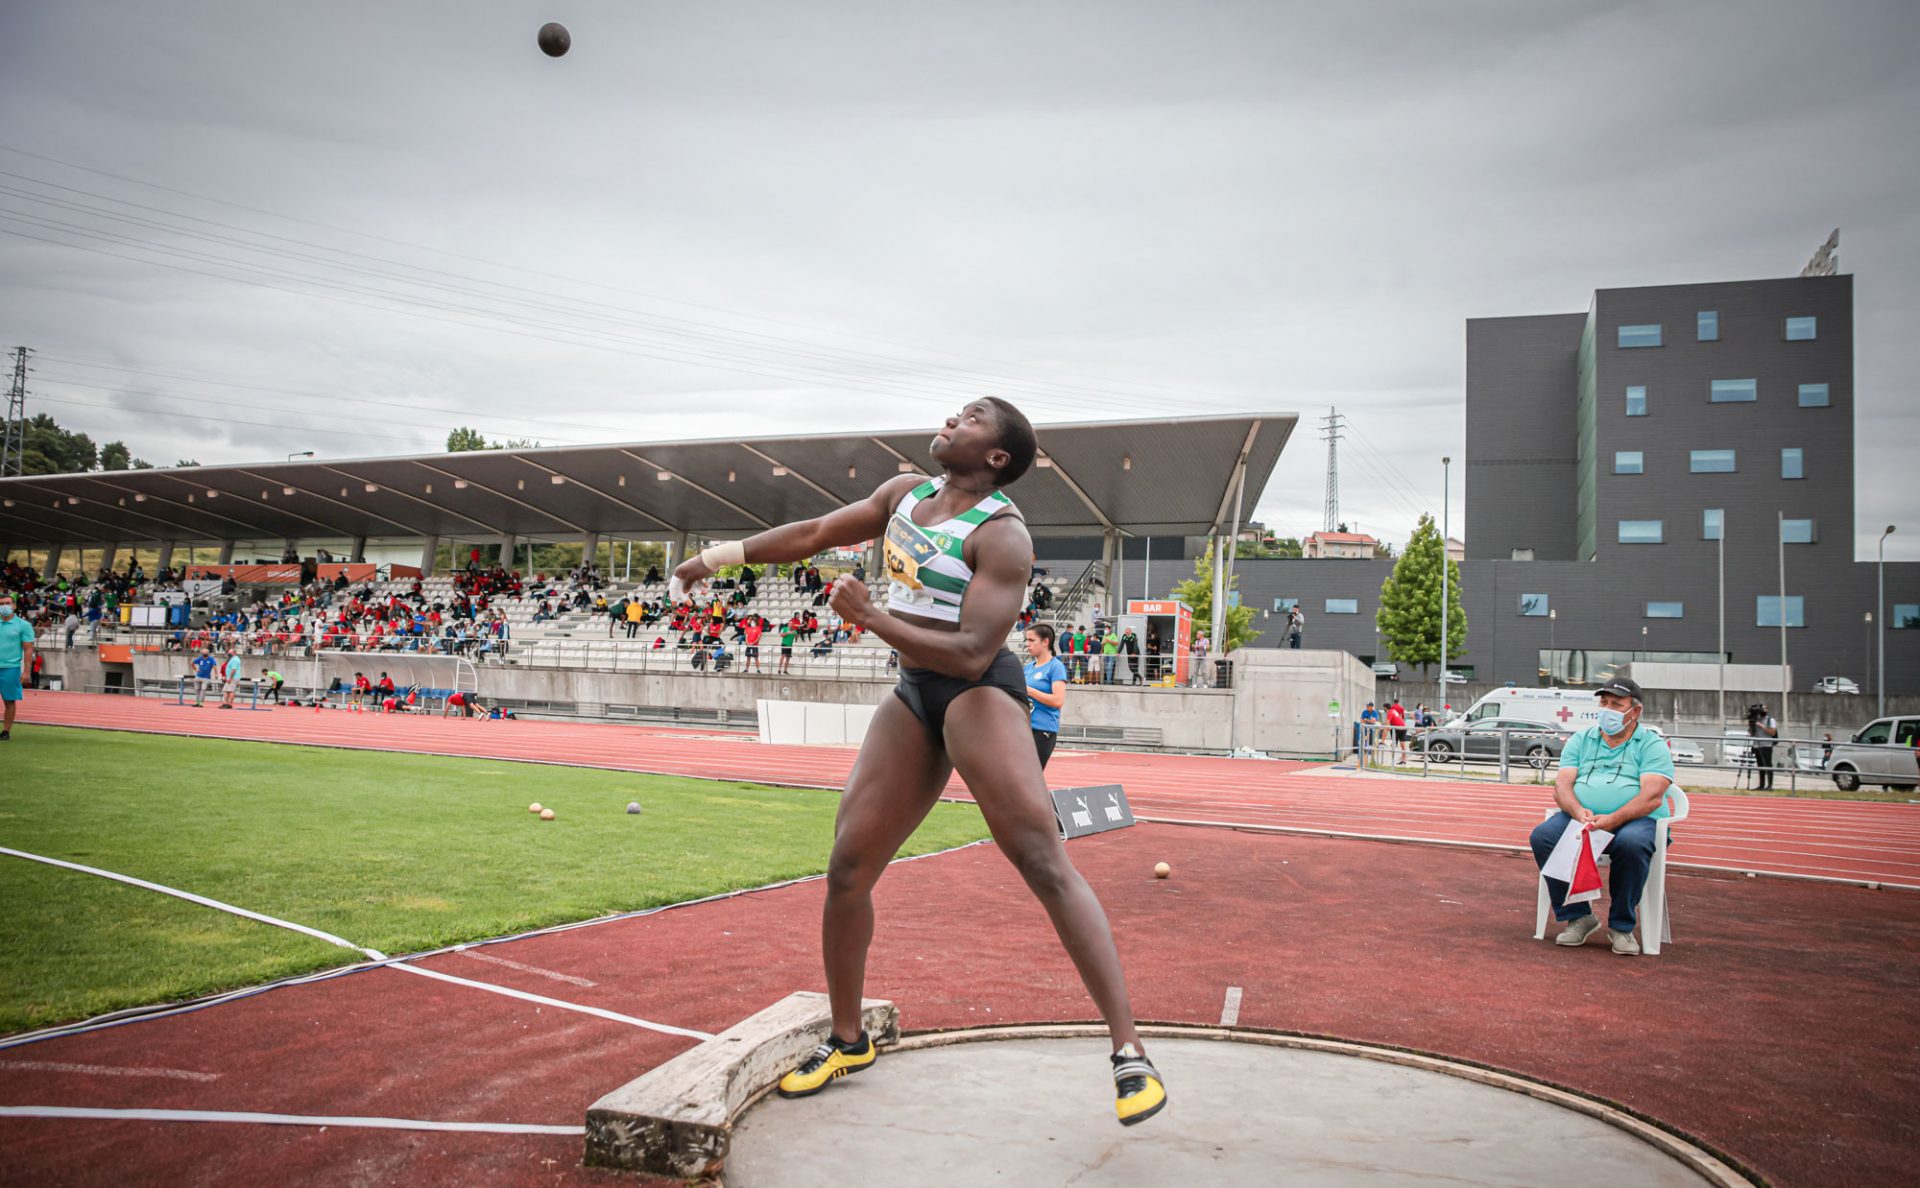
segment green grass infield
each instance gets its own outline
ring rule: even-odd
[[[325,931],[388,954],[412,952],[821,873],[829,850],[839,793],[532,764],[29,726],[0,749],[0,845],[141,878]],[[0,1032],[15,1032],[131,1006],[172,1001],[353,962],[359,955],[300,934],[83,873],[0,854]],[[942,803],[900,852],[918,855],[984,838],[987,828],[973,805]],[[526,810],[535,801],[557,813],[544,822]]]

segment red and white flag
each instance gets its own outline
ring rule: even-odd
[[[1565,903],[1582,903],[1597,900],[1601,894],[1602,887],[1597,860],[1611,842],[1614,834],[1574,821],[1570,821],[1542,868],[1542,875],[1569,884]]]

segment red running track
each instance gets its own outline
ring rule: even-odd
[[[657,727],[539,721],[497,722],[288,709],[255,712],[183,707],[168,701],[93,694],[36,694],[22,704],[22,722],[524,761],[811,787],[842,787],[857,752],[853,748],[762,746],[755,739]],[[1111,752],[1059,752],[1047,772],[1055,787],[1123,783],[1137,816],[1147,819],[1458,845],[1520,847],[1551,801],[1546,788],[1344,774],[1304,763]],[[1677,828],[1673,865],[1920,889],[1920,805],[1695,793],[1690,821]],[[967,790],[956,776],[948,792],[963,798]]]
[[[1677,936],[1658,958],[1620,959],[1599,942],[1576,951],[1532,940],[1533,870],[1524,855],[1150,824],[1071,842],[1069,852],[1112,918],[1138,1016],[1151,1021],[1215,1025],[1233,988],[1241,1025],[1400,1046],[1501,1068],[1609,1099],[1698,1138],[1780,1186],[1912,1184],[1919,1145],[1920,897],[1829,884],[1681,872],[1670,881]],[[191,1109],[576,1125],[597,1096],[686,1049],[693,1041],[383,968],[271,991],[207,1009],[0,1050],[0,1105]],[[0,1118],[1,1182],[28,1184],[368,1184],[612,1185],[635,1182],[580,1167],[579,1137],[474,1135],[224,1124]],[[712,1033],[820,978],[817,930],[825,886],[820,880],[488,946],[489,963],[456,952],[420,958],[420,967]],[[868,993],[897,1001],[910,1030],[1088,1019],[1095,1013],[1043,913],[996,848],[985,844],[894,865],[879,884]],[[1104,1090],[1104,1045],[1089,1040],[1084,1127],[1124,1142]],[[1180,1127],[1179,1096],[1207,1067],[1163,1062],[1175,1105],[1160,1125]],[[1278,1109],[1313,1085],[1283,1085],[1249,1110]],[[912,1136],[877,1127],[860,1140],[911,1144]],[[1152,878],[1155,861],[1171,863],[1172,879]]]

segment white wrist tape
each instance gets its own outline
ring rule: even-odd
[[[700,553],[700,559],[712,570],[716,571],[724,565],[745,564],[744,542],[736,540],[723,542],[711,546]]]

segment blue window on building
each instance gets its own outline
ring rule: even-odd
[[[1894,629],[1920,629],[1920,604],[1893,604],[1891,626]]]
[[[1785,320],[1785,340],[1790,341],[1813,340],[1817,338],[1817,318],[1810,316],[1804,317],[1790,317]]]
[[[1519,599],[1519,615],[1529,617],[1546,617],[1549,612],[1549,596],[1545,594],[1520,594]]]
[[[1628,386],[1626,390],[1626,415],[1630,417],[1648,415],[1647,400],[1647,388],[1643,386]]]
[[[1300,601],[1296,598],[1274,598],[1272,610],[1277,613],[1286,613],[1291,611]]]
[[[1620,325],[1617,331],[1617,344],[1621,348],[1661,347],[1662,343],[1662,326],[1658,324]]]
[[[1810,519],[1785,519],[1781,522],[1781,541],[1787,544],[1810,544],[1816,541],[1815,522]]]
[[[1736,451],[1729,449],[1690,451],[1690,473],[1732,473],[1737,470]]]
[[[1765,595],[1757,597],[1757,609],[1756,626],[1778,628],[1782,626],[1781,613],[1782,598],[1777,595]],[[1785,601],[1785,626],[1792,628],[1805,627],[1803,596],[1786,596]]]
[[[1716,311],[1700,311],[1697,315],[1697,341],[1717,341],[1719,337],[1718,315]]]
[[[1803,450],[1799,448],[1784,448],[1781,452],[1781,478],[1786,479],[1804,479],[1803,466]]]
[[[1757,400],[1757,381],[1751,378],[1738,379],[1712,380],[1710,390],[1710,402],[1718,403],[1733,402],[1753,402]]]
[[[1675,619],[1680,619],[1684,617],[1684,603],[1679,601],[1651,601],[1646,604],[1646,618]]]
[[[1324,604],[1324,614],[1358,614],[1358,609],[1357,599],[1343,599],[1327,598]]]
[[[1644,455],[1642,451],[1615,451],[1614,474],[1640,474],[1644,472]]]
[[[1724,509],[1711,508],[1702,510],[1702,540],[1721,540],[1724,529]]]
[[[1618,544],[1657,544],[1663,542],[1663,520],[1620,520],[1618,524]]]
[[[1828,407],[1830,403],[1829,385],[1824,383],[1802,384],[1798,386],[1798,407]]]

